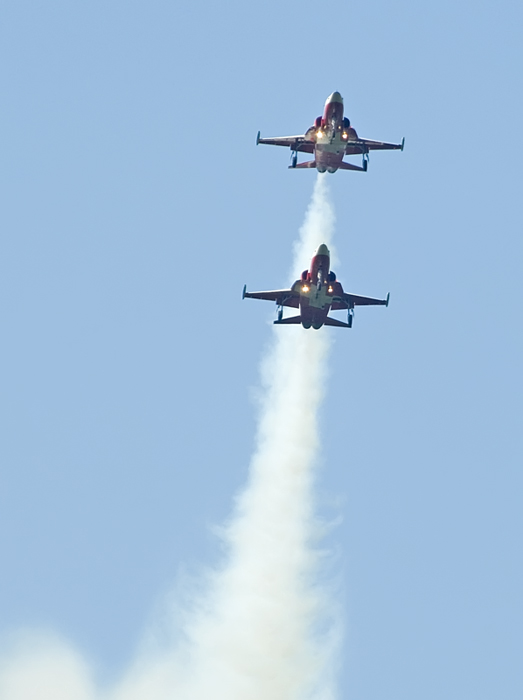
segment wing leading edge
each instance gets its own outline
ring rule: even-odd
[[[397,144],[377,141],[359,138],[348,140],[345,151],[347,155],[353,155],[367,153],[372,150],[399,150],[403,151],[405,138],[400,144]]]
[[[385,299],[379,299],[357,295],[347,293],[343,293],[343,297],[335,297],[331,306],[332,310],[339,310],[350,309],[360,305],[381,305],[388,306],[389,302],[390,292]]]
[[[242,298],[250,298],[266,300],[275,302],[280,306],[286,306],[298,308],[299,304],[299,294],[295,292],[291,289],[275,290],[256,292],[246,292],[246,286],[244,286]]]
[[[287,147],[294,151],[297,151],[309,153],[313,153],[314,149],[314,145],[311,141],[307,141],[303,135],[290,136],[282,137],[260,138],[260,132],[257,133],[256,145],[260,144],[280,146]]]

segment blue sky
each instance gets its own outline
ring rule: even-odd
[[[323,6],[310,2],[250,3],[28,2],[4,2],[0,8],[1,162],[0,322],[2,326],[0,526],[0,633],[23,627],[48,627],[65,636],[93,661],[101,678],[113,678],[127,664],[149,620],[182,571],[217,562],[221,551],[211,529],[230,512],[233,495],[244,483],[253,443],[258,366],[269,339],[270,307],[241,301],[242,285],[258,290],[287,284],[292,248],[317,176],[312,172],[289,172],[286,150],[254,146],[258,128],[266,136],[304,132],[334,89],[343,93],[347,113],[361,137],[396,141],[406,136],[406,151],[373,154],[367,174],[338,172],[329,179],[336,216],[337,275],[347,290],[376,297],[391,291],[390,309],[361,309],[350,332],[324,329],[335,337],[327,396],[322,413],[324,460],[317,492],[323,517],[341,521],[327,538],[342,573],[346,634],[339,680],[340,698],[521,698],[521,456],[521,253],[521,6],[514,2],[372,2]]]

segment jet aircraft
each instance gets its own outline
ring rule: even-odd
[[[304,135],[283,137],[261,138],[258,131],[256,143],[289,147],[292,152],[290,169],[315,168],[321,173],[327,172],[332,173],[339,169],[361,171],[367,171],[370,150],[403,150],[404,138],[400,144],[394,144],[359,138],[348,118],[343,116],[344,109],[342,97],[339,92],[333,92],[326,100],[323,116],[319,116]],[[344,156],[362,154],[362,167],[343,161]],[[298,164],[298,152],[314,154],[314,160]]]
[[[262,292],[246,292],[246,284],[243,289],[243,298],[251,298],[275,301],[278,307],[278,317],[274,324],[300,324],[307,329],[311,328],[318,329],[324,325],[351,328],[353,323],[354,307],[358,305],[381,305],[388,306],[390,294],[383,300],[345,293],[342,286],[336,279],[335,273],[330,270],[330,253],[328,247],[324,244],[320,244],[312,259],[310,269],[303,272],[300,279],[295,282],[290,289],[286,289]],[[348,310],[348,319],[347,323],[327,315],[330,310]],[[300,308],[300,315],[283,318],[283,306]]]

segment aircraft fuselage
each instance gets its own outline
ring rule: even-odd
[[[348,122],[344,122],[344,111],[343,100],[339,92],[334,92],[326,100],[323,116],[306,133],[305,138],[314,142],[315,165],[318,171],[333,173],[340,167],[346,151]]]
[[[343,290],[340,283],[335,280],[335,276],[330,271],[330,256],[327,245],[321,244],[311,262],[310,270],[302,272],[302,278],[295,283],[292,289],[300,295],[299,302],[301,321],[304,328],[310,328],[319,329],[325,322],[331,307],[333,296],[343,294]]]

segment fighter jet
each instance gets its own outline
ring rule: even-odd
[[[268,138],[261,138],[258,131],[256,143],[289,147],[292,151],[290,169],[309,168],[315,168],[321,173],[327,172],[332,173],[339,169],[361,171],[367,171],[370,150],[403,150],[405,138],[400,144],[394,144],[359,138],[348,118],[343,116],[343,100],[339,92],[333,92],[326,100],[323,116],[319,116],[304,135]],[[345,154],[350,155],[362,154],[362,167],[343,161]],[[298,164],[298,152],[314,154],[314,160]]]
[[[390,294],[383,300],[345,293],[342,286],[336,279],[335,273],[330,270],[330,253],[328,248],[325,244],[321,244],[313,256],[309,270],[305,270],[297,281],[288,289],[260,292],[246,292],[246,284],[243,289],[243,298],[261,299],[275,301],[278,307],[278,317],[274,324],[300,324],[307,329],[311,328],[318,329],[324,325],[351,328],[353,321],[355,305],[381,305],[388,306]],[[327,315],[332,310],[348,310],[348,319],[346,323]],[[283,318],[283,306],[300,308],[300,315]]]

